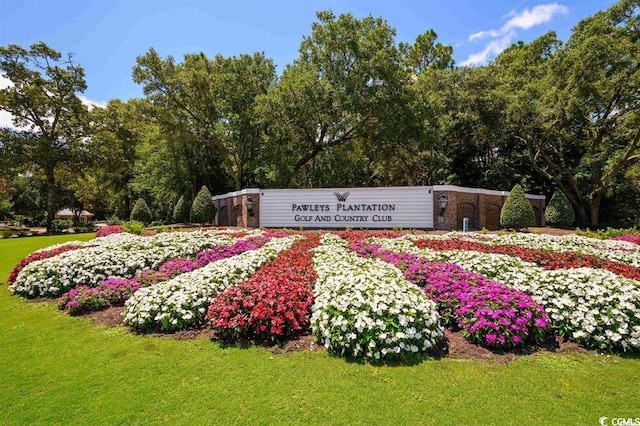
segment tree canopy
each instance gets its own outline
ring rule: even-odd
[[[210,57],[200,52],[188,52],[179,60],[161,56],[152,48],[137,58],[132,79],[143,86],[143,99],[111,100],[105,108],[88,109],[77,96],[86,89],[83,68],[41,42],[27,49],[17,46],[0,47],[0,71],[14,84],[0,92],[0,108],[14,115],[14,127],[0,130],[0,215],[28,214],[46,209],[49,225],[57,204],[94,209],[98,215],[128,216],[133,199],[145,198],[155,219],[171,221],[179,199],[193,199],[203,185],[215,194],[247,187],[303,187],[455,184],[506,190],[520,183],[525,191],[551,195],[557,187],[571,204],[579,226],[610,224],[639,225],[640,191],[640,2],[633,0],[620,0],[609,8],[580,21],[565,42],[552,31],[528,43],[516,42],[486,66],[456,67],[452,47],[438,41],[436,30],[428,29],[412,42],[398,42],[395,28],[382,18],[320,11],[300,44],[297,58],[277,75],[274,61],[260,52]]]
[[[63,166],[74,171],[80,170],[91,156],[91,150],[86,138],[91,134],[88,109],[77,95],[86,89],[84,69],[74,63],[70,54],[64,59],[61,54],[41,42],[33,45],[28,49],[15,45],[0,48],[0,70],[13,84],[0,91],[0,108],[12,114],[14,128],[2,128],[2,153],[12,159],[14,164],[23,166],[31,173],[45,182],[47,190],[47,229],[51,230],[51,225],[56,209],[56,174]]]

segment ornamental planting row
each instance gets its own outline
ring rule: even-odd
[[[640,350],[640,285],[637,267],[632,265],[639,246],[623,241],[614,242],[575,237],[564,240],[529,234],[525,237],[450,234],[443,236],[399,236],[390,232],[329,234],[307,233],[305,238],[280,231],[254,231],[250,235],[224,231],[175,232],[148,237],[114,234],[86,243],[64,245],[32,254],[21,262],[9,289],[26,297],[54,297],[66,292],[60,300],[60,308],[76,314],[112,306],[124,306],[123,323],[136,332],[173,332],[181,329],[208,326],[223,340],[277,343],[312,332],[318,343],[337,355],[379,360],[404,360],[433,351],[443,337],[443,326],[458,328],[469,341],[491,348],[508,349],[542,341],[546,332],[552,332],[590,347],[608,350]],[[601,253],[620,252],[617,261]],[[556,248],[566,240],[563,251]]]
[[[495,244],[495,240],[492,244],[462,238],[434,239],[416,238],[415,243],[419,248],[443,251],[450,250],[460,250],[516,256],[525,261],[534,263],[546,269],[567,269],[584,267],[607,270],[623,277],[640,280],[640,268],[628,264],[608,260],[592,255],[575,252],[555,252],[543,249],[528,248],[516,245]]]
[[[407,280],[397,268],[379,259],[361,257],[350,249],[346,241],[332,234],[325,234],[322,238],[323,245],[315,250],[314,263],[317,278],[314,290],[315,300],[311,322],[316,339],[332,353],[375,360],[411,358],[420,353],[429,352],[443,337],[443,326],[435,303],[424,295],[418,288]]]
[[[526,262],[517,257],[460,250],[440,251],[417,248],[408,236],[394,240],[380,239],[374,240],[387,250],[402,253],[411,253],[432,261],[454,263],[468,271],[477,273],[530,295],[543,306],[551,322],[551,326],[557,334],[579,342],[588,347],[606,350],[640,350],[640,282],[622,277],[602,269],[584,268],[548,270],[530,262]]]
[[[246,251],[258,248],[265,244],[270,238],[262,236],[250,236],[245,239],[240,239],[228,245],[219,245],[207,250],[199,252],[194,259],[179,257],[165,262],[157,269],[146,269],[136,274],[133,278],[111,277],[100,283],[95,287],[91,287],[83,285],[73,288],[59,298],[59,306],[61,310],[65,310],[72,314],[81,314],[114,306],[123,306],[126,300],[139,289],[165,281],[184,273],[195,270],[215,261],[235,256]]]
[[[96,245],[76,250],[67,251],[56,256],[30,263],[24,267],[10,287],[11,292],[28,297],[55,297],[79,285],[94,287],[111,276],[130,277],[146,268],[155,268],[165,261],[177,257],[194,255],[198,252],[216,245],[229,243],[234,239],[227,234],[216,231],[181,232],[162,233],[149,237],[141,237],[124,233],[114,234],[94,240]]]
[[[467,272],[456,264],[448,263],[431,262],[412,253],[395,253],[384,249],[379,245],[360,242],[353,242],[351,246],[353,250],[367,257],[377,257],[398,267],[409,281],[423,288],[426,296],[437,303],[438,309],[446,325],[460,328],[464,336],[472,342],[489,347],[504,349],[512,348],[527,343],[537,343],[542,341],[549,321],[544,309],[527,294],[486,278],[479,274]]]
[[[276,258],[278,253],[290,247],[298,237],[291,236],[282,238],[274,238],[260,248],[242,253],[233,257],[215,261],[201,268],[180,275],[150,287],[141,288],[125,302],[124,323],[133,329],[142,332],[155,331],[172,332],[202,323],[208,308],[215,296],[224,289],[238,284],[255,273],[259,267]]]
[[[417,239],[437,239],[446,240],[454,238],[470,239],[492,245],[499,245],[516,246],[533,249],[539,249],[561,253],[573,252],[585,255],[589,255],[616,262],[624,263],[636,267],[640,267],[640,246],[629,241],[634,238],[629,236],[624,240],[604,240],[579,236],[574,234],[561,236],[555,236],[544,234],[518,233],[498,234],[455,233],[449,233],[442,236],[427,235],[413,236]]]
[[[313,302],[313,286],[316,280],[316,275],[312,265],[313,255],[310,251],[319,244],[319,235],[314,234],[294,244],[290,249],[280,253],[276,259],[259,269],[251,278],[236,286],[231,287],[219,293],[209,307],[206,319],[210,327],[214,329],[218,338],[231,342],[245,340],[270,343],[281,342],[298,337],[308,331],[311,306]]]

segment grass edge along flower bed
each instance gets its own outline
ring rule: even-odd
[[[434,302],[426,298],[418,288],[406,280],[397,268],[381,260],[362,258],[350,250],[346,241],[332,234],[324,234],[321,239],[322,245],[314,250],[314,268],[318,277],[314,288],[315,301],[311,318],[312,329],[318,342],[333,354],[350,357],[367,359],[372,362],[401,361],[415,360],[430,352],[441,339],[444,331]]]
[[[191,272],[179,275],[174,278],[151,287],[142,288],[126,301],[123,316],[124,323],[132,329],[139,332],[150,332],[154,331],[171,332],[202,324],[208,307],[219,292],[231,286],[236,285],[254,274],[259,267],[277,257],[278,253],[289,248],[300,237],[295,235],[282,238],[274,238],[258,249],[245,252],[233,257],[216,261]]]
[[[126,300],[140,288],[147,287],[170,279],[180,274],[189,272],[202,267],[212,262],[237,255],[246,251],[257,249],[269,241],[269,237],[249,235],[245,238],[239,239],[232,243],[225,245],[219,245],[197,253],[194,260],[182,257],[172,259],[165,262],[155,269],[146,269],[139,272],[132,278],[110,277],[100,283],[95,287],[83,286],[77,286],[61,296],[58,301],[58,307],[72,315],[78,315],[107,308],[111,306],[123,306]]]
[[[219,293],[209,307],[205,321],[216,332],[216,337],[225,342],[250,341],[269,344],[279,343],[296,338],[309,331],[309,323],[314,296],[312,291],[316,278],[312,263],[313,255],[310,250],[319,244],[319,234],[310,234],[287,250],[280,253],[275,260],[263,266],[247,280],[238,285],[229,288]]]
[[[376,257],[392,264],[401,270],[407,280],[422,288],[426,296],[437,303],[439,312],[447,325],[460,328],[464,337],[472,343],[494,349],[510,349],[530,343],[534,344],[543,341],[549,320],[543,308],[528,295],[524,293],[488,279],[479,274],[467,272],[456,264],[432,262],[411,253],[395,253],[384,249],[379,245],[354,240],[350,246],[352,250],[365,257]]]
[[[412,243],[412,237],[394,239],[375,239],[371,240],[388,250],[396,252],[409,252],[433,261],[454,263],[469,271],[478,273],[531,295],[540,304],[544,307],[551,322],[551,328],[559,335],[578,342],[586,347],[609,351],[640,351],[640,282],[618,276],[608,271],[588,268],[580,268],[564,270],[546,270],[536,265],[511,256],[454,250],[450,251],[435,251],[427,249],[420,249]]]

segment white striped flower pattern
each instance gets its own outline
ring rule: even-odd
[[[141,332],[158,331],[171,332],[202,323],[208,307],[219,292],[231,286],[236,285],[253,275],[260,266],[275,259],[280,252],[288,249],[300,236],[291,236],[283,238],[275,238],[258,249],[248,251],[233,257],[220,260],[153,286],[140,289],[125,303],[124,323],[131,328]]]
[[[373,361],[409,358],[429,352],[443,337],[443,328],[434,302],[426,298],[419,288],[406,280],[400,270],[384,261],[377,259],[361,257],[348,248],[347,242],[334,235],[327,234],[322,237],[322,245],[315,249],[314,266],[317,276],[314,292],[316,298],[311,319],[312,328],[317,340],[331,352],[336,354],[369,359]]]

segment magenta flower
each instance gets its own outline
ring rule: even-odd
[[[378,257],[398,267],[409,281],[423,288],[425,295],[437,303],[440,314],[447,325],[460,328],[466,338],[474,343],[498,349],[512,348],[528,341],[540,341],[543,337],[549,321],[544,309],[527,294],[488,279],[479,274],[468,272],[458,265],[447,263],[432,262],[410,253],[396,253],[383,249],[380,245],[355,242],[350,247],[364,257]]]

